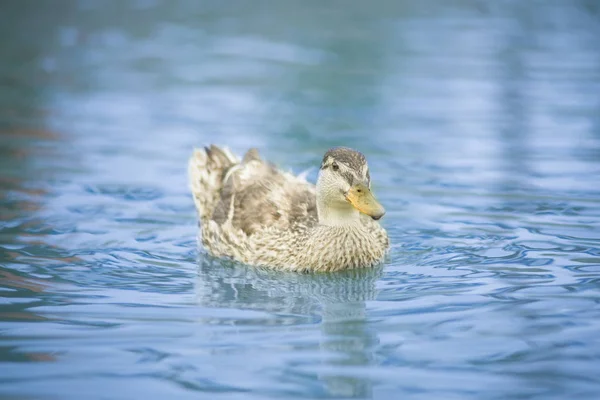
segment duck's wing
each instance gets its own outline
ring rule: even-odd
[[[273,165],[261,159],[257,151],[251,148],[239,163],[229,152],[212,145],[209,149],[197,150],[190,162],[190,176],[192,189],[201,221],[205,223],[211,220],[220,226],[230,222],[234,228],[242,230],[248,236],[259,230],[269,227],[286,230],[298,225],[309,227],[315,224],[317,220],[315,187],[302,178],[280,170]]]

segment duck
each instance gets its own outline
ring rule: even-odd
[[[371,191],[371,179],[366,157],[359,151],[346,147],[335,147],[325,151],[315,185],[307,181],[306,174],[296,175],[278,168],[275,164],[262,159],[257,149],[250,148],[240,160],[228,148],[212,145],[194,149],[188,163],[188,179],[200,226],[198,238],[209,255],[218,258],[226,258],[248,265],[292,272],[328,272],[380,266],[389,250],[389,235],[379,222],[386,211]]]

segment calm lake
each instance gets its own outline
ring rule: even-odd
[[[5,399],[461,399],[600,399],[600,3],[592,0],[512,1],[190,1],[6,1],[1,2],[0,24],[0,398]],[[389,257],[380,268],[333,274],[293,274],[272,272],[210,258],[197,243],[197,219],[187,183],[187,160],[194,146],[224,144],[238,154],[253,146],[280,167],[299,173],[307,169],[313,183],[324,152],[334,144],[362,150],[369,162],[374,192],[388,211],[382,221],[393,242]]]

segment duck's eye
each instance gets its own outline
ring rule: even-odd
[[[339,169],[339,165],[337,163],[333,163],[332,165],[332,169],[335,171],[338,171]]]

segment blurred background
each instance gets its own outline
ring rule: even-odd
[[[181,398],[359,398],[450,399],[511,398],[530,399],[599,398],[600,322],[600,2],[593,0],[505,1],[183,1],[3,0],[0,15],[0,397],[15,399],[176,397]],[[194,146],[224,144],[239,154],[252,145],[275,164],[298,173],[308,168],[313,181],[324,151],[335,144],[354,147],[367,155],[375,193],[388,210],[383,222],[393,240],[390,258],[379,270],[316,277],[279,274],[210,259],[196,246],[196,216],[187,186],[187,160]]]

